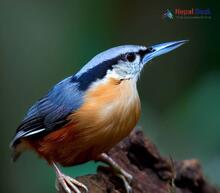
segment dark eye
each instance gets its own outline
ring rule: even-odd
[[[136,55],[133,53],[129,53],[125,55],[125,59],[130,62],[132,62],[136,59]]]

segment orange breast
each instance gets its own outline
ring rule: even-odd
[[[140,112],[140,103],[136,87],[136,82],[129,80],[118,81],[112,78],[99,84],[94,85],[90,88],[85,97],[84,103],[79,110],[69,116],[70,123],[63,128],[53,132],[42,138],[31,143],[32,147],[42,156],[48,160],[48,162],[55,161],[65,166],[77,164],[95,159],[100,153],[108,151],[111,148],[130,133],[130,132],[135,126],[139,118]]]

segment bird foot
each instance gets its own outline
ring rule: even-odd
[[[132,181],[130,179],[130,181],[126,178],[128,177],[126,177],[121,174],[116,174],[117,178],[118,177],[123,181],[126,192],[127,193],[132,193],[132,187],[130,185]]]
[[[132,189],[131,184],[133,179],[132,175],[127,172],[116,163],[112,158],[107,155],[107,154],[104,153],[99,156],[98,160],[103,162],[109,165],[112,169],[115,176],[120,178],[123,181],[126,192],[127,193],[131,193],[132,191]]]
[[[81,193],[81,192],[79,188],[85,189],[83,190],[86,192],[88,192],[88,190],[86,186],[78,181],[70,177],[63,174],[60,174],[58,177],[57,175],[56,184],[55,186],[57,190],[58,191],[61,193]]]
[[[80,189],[79,188],[83,189],[86,193],[88,192],[88,188],[83,184],[75,179],[68,176],[62,173],[59,169],[55,163],[53,163],[53,166],[56,172],[56,182],[55,186],[57,190],[60,193],[81,193]]]

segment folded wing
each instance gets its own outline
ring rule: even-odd
[[[44,97],[35,103],[29,110],[26,116],[18,128],[17,127],[16,133],[11,143],[12,147],[17,145],[19,143],[21,138],[31,137],[36,136],[44,135],[51,132],[61,128],[68,122],[67,118],[69,114],[73,113],[75,111],[82,105],[83,101],[83,92],[78,90],[78,84],[71,81],[71,77],[69,77],[54,86],[52,90]]]

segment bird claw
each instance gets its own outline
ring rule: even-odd
[[[123,176],[125,175],[118,174],[117,176],[121,179],[122,179],[122,180],[124,184],[125,190],[126,188],[126,193],[132,193],[132,187],[130,185],[132,181],[132,178],[129,182],[127,178],[128,177]]]
[[[113,169],[113,173],[123,181],[126,191],[126,193],[131,193],[132,191],[132,187],[129,185],[131,184],[133,179],[132,175],[127,172],[118,165],[112,158],[107,155],[107,154],[104,153],[100,155],[99,160],[100,161],[101,161],[107,164]]]
[[[133,178],[132,175],[127,172],[121,168],[115,167],[117,168],[113,168],[113,170],[116,176],[118,177],[123,181],[125,189],[126,189],[126,193],[131,193],[132,191],[132,187],[130,186],[132,182]]]
[[[85,189],[83,190],[87,193],[88,191],[87,187],[83,184],[76,180],[70,177],[63,174],[59,174],[61,175],[57,176],[56,183],[55,188],[56,186],[57,191],[59,191],[61,193],[81,193],[81,192],[79,188]]]
[[[126,179],[129,184],[131,184],[133,179],[133,176],[125,171],[126,170],[121,169],[119,172],[119,174],[120,174]]]

